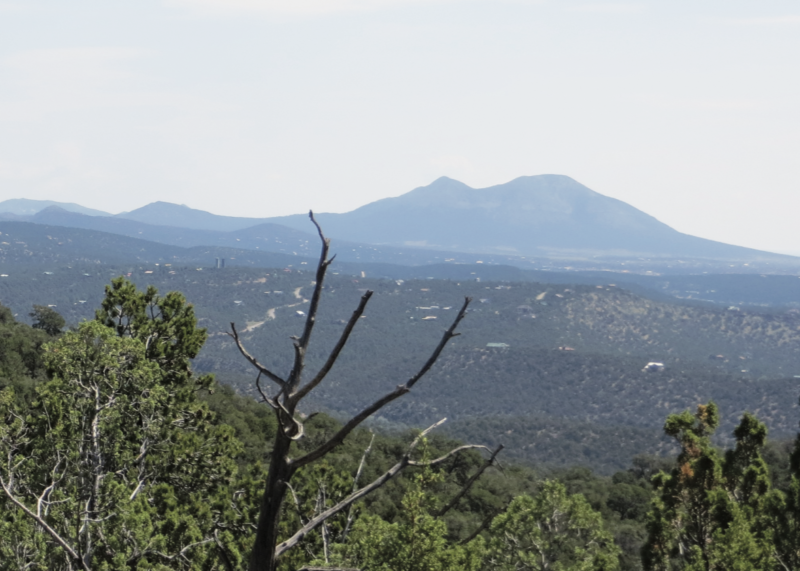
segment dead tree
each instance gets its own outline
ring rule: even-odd
[[[304,383],[305,360],[316,318],[327,269],[334,260],[328,258],[330,243],[310,211],[310,219],[317,229],[322,245],[320,258],[316,270],[316,281],[302,335],[293,338],[294,352],[293,366],[288,376],[283,378],[263,365],[245,349],[233,322],[229,334],[246,360],[258,371],[256,386],[263,400],[274,410],[279,426],[274,441],[267,478],[261,503],[255,541],[249,563],[249,571],[274,571],[278,558],[326,520],[386,483],[408,466],[421,465],[410,457],[420,439],[443,420],[424,431],[395,465],[374,481],[356,490],[345,499],[310,520],[292,536],[278,545],[278,532],[282,505],[292,478],[297,470],[324,457],[342,443],[351,432],[373,414],[391,402],[409,392],[414,386],[431,368],[448,342],[459,334],[455,330],[466,314],[471,298],[466,298],[457,315],[423,366],[407,381],[366,407],[344,424],[342,428],[316,449],[298,458],[291,458],[292,444],[304,436],[304,426],[297,416],[299,403],[323,381],[336,362],[373,293],[369,290],[364,294],[327,359],[319,371]],[[444,456],[424,464],[437,466],[462,450],[486,447],[467,445],[456,448]],[[271,396],[261,385],[261,377],[269,379],[277,387]]]

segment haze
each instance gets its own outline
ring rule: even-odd
[[[386,196],[396,196],[444,175],[483,188],[524,175],[555,173],[568,175],[596,191],[632,204],[682,232],[733,244],[780,252],[800,253],[795,227],[800,204],[800,121],[797,58],[800,53],[800,9],[795,2],[657,2],[358,0],[185,0],[118,3],[83,1],[60,3],[30,0],[0,3],[0,200],[19,197],[65,201],[116,213],[162,199],[226,215],[268,217],[313,210],[341,213]]]

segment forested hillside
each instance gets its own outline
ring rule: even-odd
[[[417,425],[446,416],[455,417],[448,433],[466,441],[506,446],[502,471],[491,468],[473,483],[484,461],[475,451],[447,458],[434,469],[411,468],[309,536],[280,559],[278,570],[292,571],[303,565],[357,565],[365,570],[409,564],[440,570],[514,569],[545,544],[547,565],[579,561],[593,569],[678,569],[702,556],[722,562],[736,556],[749,569],[794,568],[795,528],[800,512],[800,483],[788,440],[768,444],[761,419],[790,434],[800,415],[794,403],[797,382],[731,374],[723,354],[708,365],[674,358],[663,372],[643,372],[641,366],[649,336],[617,356],[589,351],[603,346],[597,332],[608,308],[616,308],[609,343],[634,336],[650,320],[662,347],[677,346],[684,316],[701,320],[706,341],[731,348],[749,338],[758,347],[772,339],[790,350],[796,343],[793,316],[736,314],[661,304],[612,289],[424,281],[398,283],[331,276],[319,318],[319,347],[308,363],[315,367],[365,286],[377,289],[375,302],[359,321],[352,342],[312,405],[348,414],[419,366],[453,308],[440,300],[466,293],[475,296],[475,307],[426,382],[379,417],[373,428],[394,426],[394,432],[356,431],[322,461],[298,473],[282,519],[282,538],[348,493],[357,483],[379,477],[407,447],[414,435],[396,432],[399,424]],[[311,277],[305,272],[214,271],[180,268],[135,274],[140,283],[155,281],[197,293],[197,304],[186,304],[181,294],[138,293],[123,281],[97,300],[98,318],[62,335],[57,304],[39,304],[32,313],[33,328],[14,319],[12,311],[0,307],[0,413],[0,447],[14,461],[0,468],[0,569],[39,565],[67,569],[79,545],[87,568],[241,568],[248,552],[272,437],[278,429],[270,408],[248,397],[254,385],[240,384],[244,397],[184,367],[207,335],[193,323],[220,326],[221,313],[240,319],[246,342],[263,362],[279,371],[285,358],[276,348],[291,348],[284,334],[298,329]],[[62,303],[70,319],[91,318],[87,300],[68,301],[107,276],[63,267],[58,276],[76,279],[64,288],[53,275],[14,273],[1,281],[3,298],[23,300],[23,287]],[[660,507],[703,484],[718,506],[699,523],[717,532],[685,554],[677,547],[694,536],[681,511],[693,506]],[[212,332],[204,353],[195,361],[199,369],[243,369],[225,334]],[[301,415],[306,428],[296,452],[307,454],[342,428],[333,417]],[[68,435],[88,428],[126,436],[97,440],[97,456],[64,455],[81,441]],[[460,443],[433,433],[425,442],[420,459],[437,457]],[[49,510],[47,533],[36,532],[36,494]],[[107,484],[91,493],[80,470],[89,470]],[[141,480],[140,445],[149,450],[149,477]],[[595,475],[586,468],[555,469],[574,464],[595,464],[612,477]],[[715,430],[731,450],[724,457],[710,443]],[[586,348],[551,344],[572,341],[570,335],[593,340]],[[560,338],[547,339],[568,320],[578,324]],[[557,513],[568,513],[577,527],[559,528]],[[83,493],[99,494],[97,503],[79,501]],[[222,285],[242,294],[227,302]],[[98,414],[99,423],[82,424],[85,414]],[[78,530],[69,524],[77,516],[89,520]],[[718,401],[686,412],[711,395]],[[165,434],[171,445],[162,448],[155,434]],[[486,347],[486,338],[509,346]],[[132,415],[145,423],[120,422]],[[110,400],[96,409],[98,395]],[[673,557],[677,567],[660,566]],[[599,318],[576,318],[578,311]]]
[[[572,442],[583,444],[574,455],[549,456],[549,461],[558,464],[580,462],[608,473],[626,464],[640,442],[660,451],[660,427],[665,415],[714,398],[724,412],[721,437],[729,440],[731,427],[744,410],[756,412],[777,436],[792,434],[796,426],[799,375],[800,317],[794,311],[766,312],[695,306],[641,297],[619,287],[448,280],[378,280],[334,273],[327,282],[317,326],[320,333],[308,356],[313,365],[325,355],[366,288],[377,291],[352,336],[351,343],[311,404],[334,414],[347,414],[385,389],[403,381],[403,374],[435,340],[464,295],[476,298],[459,336],[431,373],[432,381],[404,402],[385,409],[374,422],[387,427],[414,426],[446,416],[454,421],[505,416],[576,423],[567,433]],[[215,372],[243,394],[256,394],[248,367],[225,333],[235,321],[247,346],[277,370],[289,370],[292,358],[290,336],[299,333],[312,282],[310,273],[292,268],[270,270],[129,264],[125,265],[52,266],[52,273],[44,273],[39,266],[4,266],[6,277],[0,277],[0,300],[24,320],[33,303],[53,306],[72,324],[91,318],[110,279],[122,273],[138,284],[185,292],[211,336],[194,364],[199,370]],[[607,446],[593,435],[599,430],[616,430],[627,426],[631,447]],[[521,459],[541,462],[548,447],[533,439],[515,453]],[[641,371],[647,361],[663,361],[666,370],[652,373]],[[508,348],[488,348],[488,343],[505,344]]]

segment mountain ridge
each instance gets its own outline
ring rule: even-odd
[[[516,178],[508,183],[477,189],[445,177],[397,197],[381,199],[344,214],[319,213],[315,216],[330,236],[344,240],[391,245],[414,245],[448,250],[501,253],[529,256],[571,258],[603,255],[630,256],[645,255],[724,259],[755,259],[780,255],[721,243],[680,233],[648,214],[622,201],[602,195],[564,175],[537,175]],[[269,219],[276,223],[296,228],[300,222],[299,214]]]
[[[399,196],[381,199],[346,213],[319,213],[315,215],[329,237],[365,251],[371,246],[516,257],[519,264],[527,265],[526,257],[584,261],[600,258],[634,258],[638,257],[733,261],[762,261],[800,265],[800,258],[721,243],[680,233],[652,216],[622,201],[598,193],[564,175],[547,174],[520,177],[503,184],[477,189],[445,176]],[[74,211],[66,213],[62,203],[54,204],[28,217],[8,212],[4,218],[95,229],[132,236],[146,232],[135,228],[136,224],[147,225],[148,239],[176,245],[208,245],[261,248],[267,238],[261,237],[248,246],[230,242],[253,239],[225,236],[220,233],[251,231],[260,234],[256,227],[264,225],[264,232],[288,236],[303,249],[314,234],[306,214],[261,218],[222,216],[180,205],[159,201],[119,215],[82,218]],[[395,259],[380,262],[399,263]]]
[[[66,211],[78,213],[90,216],[113,216],[106,212],[85,207],[75,203],[67,203],[48,200],[38,200],[19,198],[17,199],[10,199],[0,202],[0,213],[6,213],[18,216],[32,216],[49,207],[58,207]]]

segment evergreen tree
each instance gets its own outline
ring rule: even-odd
[[[787,491],[773,494],[769,510],[775,531],[774,537],[776,557],[780,563],[783,569],[800,569],[800,432],[796,438],[790,462],[791,472],[789,485]]]
[[[88,322],[45,347],[45,360],[53,379],[38,386],[36,400],[28,411],[15,397],[10,386],[0,396],[0,452],[4,459],[0,472],[4,501],[0,532],[0,569],[35,567],[54,569],[200,569],[238,566],[251,533],[244,521],[253,516],[233,501],[231,485],[236,474],[235,455],[242,449],[229,427],[217,424],[208,407],[197,399],[197,389],[210,387],[214,379],[192,375],[190,361],[205,341],[205,330],[197,329],[193,311],[179,293],[160,298],[154,288],[142,293],[122,279],[113,281],[96,322]]]
[[[48,306],[34,305],[33,310],[29,315],[33,320],[33,328],[45,331],[48,335],[53,336],[60,334],[66,323],[63,317],[57,312]]]
[[[435,507],[435,498],[427,491],[429,487],[442,480],[442,475],[426,468],[412,478],[412,484],[402,499],[398,520],[391,524],[376,515],[364,515],[357,520],[344,545],[337,545],[338,551],[330,562],[367,571],[479,571],[483,568],[484,542],[480,537],[465,546],[451,543],[447,540],[448,531],[445,522],[430,514]]]
[[[700,405],[693,416],[689,411],[669,416],[665,425],[665,433],[677,440],[681,447],[676,468],[669,475],[661,471],[653,480],[656,491],[648,521],[648,540],[643,549],[643,563],[646,570],[662,570],[683,569],[694,571],[708,571],[722,569],[765,571],[775,568],[773,540],[768,519],[768,507],[773,500],[767,466],[759,454],[767,435],[766,427],[747,412],[734,432],[738,444],[723,456],[712,446],[710,438],[719,423],[719,411],[712,401],[706,405]]]
[[[506,512],[496,517],[492,523],[487,559],[487,567],[499,571],[613,571],[619,568],[619,549],[614,543],[612,536],[604,528],[600,514],[594,511],[582,495],[569,495],[564,485],[556,481],[546,481],[536,496],[521,495],[512,501]]]

